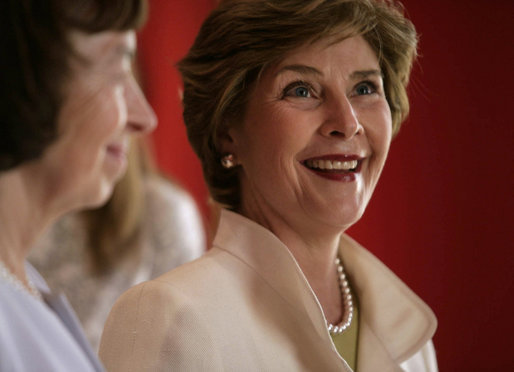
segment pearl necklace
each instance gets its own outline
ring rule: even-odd
[[[337,267],[337,271],[339,282],[340,289],[343,301],[344,308],[344,312],[342,320],[337,326],[327,322],[328,331],[333,334],[339,334],[343,332],[348,329],[351,323],[353,316],[353,302],[351,293],[341,261],[339,258],[336,258],[335,263]]]
[[[42,301],[42,297],[41,294],[32,281],[27,277],[27,286],[22,283],[5,265],[0,259],[0,278],[4,279],[12,286],[18,291],[25,291],[38,300]]]

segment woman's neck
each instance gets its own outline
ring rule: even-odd
[[[337,257],[340,237],[342,233],[306,240],[300,236],[296,236],[282,232],[282,236],[278,236],[285,244],[289,249],[297,261],[302,271],[319,301],[325,316],[330,323],[337,324],[341,319],[343,312],[342,301],[337,272],[337,267],[335,261]]]
[[[335,260],[338,253],[341,231],[332,227],[315,227],[311,221],[301,226],[302,221],[287,221],[269,210],[265,210],[266,206],[262,204],[256,204],[251,208],[247,209],[243,208],[240,213],[270,230],[284,243],[295,258],[319,302],[328,321],[337,324],[342,319],[343,309]]]
[[[26,283],[26,278],[24,262],[32,246],[38,237],[50,222],[49,209],[37,192],[38,182],[23,171],[23,167],[18,167],[13,170],[0,172],[0,259],[10,271],[22,281]]]

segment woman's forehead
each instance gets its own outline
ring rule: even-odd
[[[311,43],[305,44],[288,52],[279,60],[266,68],[266,75],[270,74],[276,76],[284,72],[290,71],[302,74],[315,75],[323,75],[323,69],[329,67],[332,69],[347,69],[350,75],[355,69],[364,70],[380,70],[379,63],[375,53],[366,40],[361,36],[355,36],[334,42],[328,38]]]

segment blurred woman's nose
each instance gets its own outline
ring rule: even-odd
[[[346,95],[339,95],[326,101],[326,108],[327,108],[325,120],[320,128],[321,134],[327,137],[335,137],[347,140],[350,139],[362,131],[362,127],[353,108],[351,103]]]
[[[157,123],[156,115],[146,99],[137,82],[132,78],[125,89],[125,97],[127,108],[127,126],[130,131],[143,134],[151,132],[156,127]]]

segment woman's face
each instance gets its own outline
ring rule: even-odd
[[[224,141],[225,151],[234,153],[240,165],[240,176],[242,191],[242,214],[275,231],[284,228],[308,234],[310,230],[340,232],[358,220],[364,212],[378,180],[386,159],[391,139],[391,113],[384,94],[381,72],[376,55],[362,37],[353,37],[331,45],[326,40],[299,48],[286,56],[281,62],[267,69],[252,91],[242,125],[232,128]]]
[[[139,88],[132,74],[131,63],[136,47],[135,35],[133,31],[121,32],[108,31],[91,35],[75,32],[71,36],[72,43],[76,50],[85,60],[73,59],[71,63],[71,74],[64,87],[64,100],[58,116],[59,135],[55,143],[48,148],[41,161],[43,168],[41,172],[48,181],[50,197],[58,197],[64,208],[71,209],[96,206],[105,202],[111,194],[114,185],[124,173],[127,160],[126,156],[131,135],[137,133],[145,133],[153,129],[156,124],[155,116]]]

